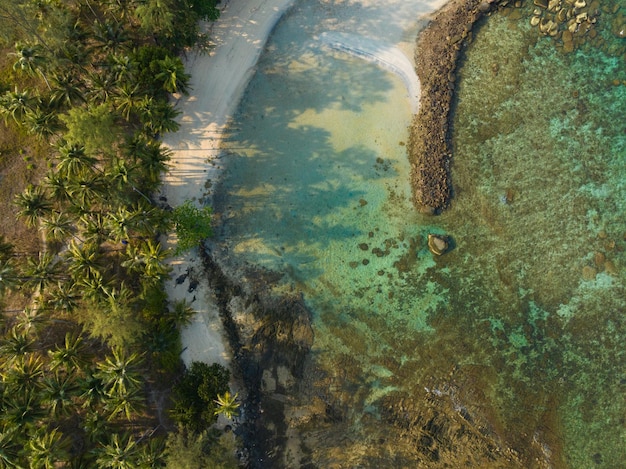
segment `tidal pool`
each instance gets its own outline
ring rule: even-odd
[[[292,420],[307,448],[305,460],[320,467],[441,467],[451,463],[490,468],[490,452],[498,468],[509,459],[498,450],[511,448],[510,467],[517,467],[514,459],[539,461],[535,467],[619,467],[626,458],[625,289],[626,273],[626,121],[625,41],[598,25],[608,44],[605,49],[585,45],[567,55],[530,28],[528,21],[493,15],[468,49],[460,73],[453,126],[453,181],[455,193],[451,208],[438,218],[417,215],[410,202],[409,169],[405,148],[412,112],[405,79],[376,64],[320,45],[320,35],[331,29],[399,46],[410,56],[420,13],[430,7],[420,2],[387,2],[373,10],[356,3],[301,1],[278,24],[233,121],[222,164],[219,240],[237,260],[286,274],[276,290],[300,289],[313,313],[315,340],[311,354],[316,373],[302,399],[324,408],[324,418]],[[425,246],[429,232],[452,235],[454,250],[435,258]]]

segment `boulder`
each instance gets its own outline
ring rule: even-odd
[[[432,234],[428,234],[428,247],[431,253],[438,256],[445,254],[449,249],[450,245],[449,241],[449,237],[442,235]]]

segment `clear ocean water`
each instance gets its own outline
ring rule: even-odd
[[[315,372],[298,408],[311,418],[290,421],[312,452],[305,457],[320,467],[418,467],[457,467],[460,456],[437,446],[437,430],[428,426],[428,415],[452,414],[446,419],[478,430],[484,438],[514,449],[520,457],[542,461],[533,467],[618,468],[626,465],[626,40],[617,34],[626,14],[626,4],[604,0],[597,27],[598,39],[566,54],[554,39],[540,37],[528,22],[534,8],[530,3],[520,10],[522,20],[500,14],[492,16],[474,37],[460,69],[453,126],[453,201],[450,209],[437,218],[416,214],[411,204],[406,147],[411,114],[404,83],[392,73],[357,58],[318,46],[316,37],[327,29],[336,29],[398,44],[410,54],[423,6],[416,2],[392,2],[367,11],[358,4],[301,0],[277,26],[233,122],[221,164],[226,211],[221,216],[220,240],[238,260],[286,273],[276,290],[300,289],[313,313],[315,340],[312,352]],[[435,258],[425,246],[428,233],[447,234],[454,240],[451,252]],[[320,401],[325,415],[315,415]]]

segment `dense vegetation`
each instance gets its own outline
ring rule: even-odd
[[[0,467],[210,467],[234,467],[232,444],[205,430],[222,406],[229,414],[236,406],[227,390],[228,372],[218,366],[209,370],[220,384],[201,396],[204,402],[219,403],[198,421],[179,418],[197,410],[186,386],[194,374],[181,368],[178,330],[192,312],[185,304],[169,305],[161,284],[168,272],[166,261],[168,253],[158,242],[158,235],[178,227],[187,249],[209,233],[208,211],[186,207],[169,212],[154,200],[170,154],[159,142],[160,134],[177,130],[177,111],[169,100],[171,93],[187,93],[190,81],[178,56],[190,47],[207,47],[208,39],[199,32],[198,21],[218,18],[214,0],[0,0],[0,159],[0,200],[2,204],[0,250],[0,292],[3,309],[0,345]],[[177,382],[185,392],[175,394],[176,411],[171,415],[183,425],[174,433],[167,411],[170,391],[165,383]]]

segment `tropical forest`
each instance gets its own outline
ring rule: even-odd
[[[220,413],[231,416],[238,410],[229,389],[229,371],[221,366],[195,363],[187,369],[182,363],[179,331],[194,312],[187,303],[169,303],[162,284],[168,274],[167,251],[158,240],[162,234],[177,230],[180,248],[194,248],[210,231],[209,212],[186,204],[174,210],[159,200],[158,189],[170,155],[159,139],[165,133],[178,130],[175,96],[189,92],[189,78],[181,59],[187,52],[211,48],[211,38],[201,32],[201,25],[220,16],[214,0],[0,0],[0,273],[0,468],[237,468],[236,439],[231,432],[211,428]]]

